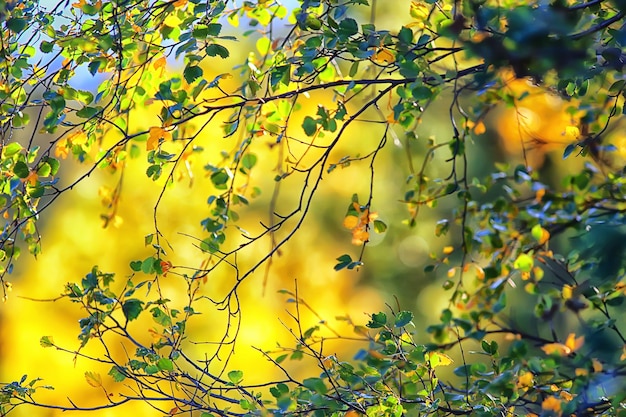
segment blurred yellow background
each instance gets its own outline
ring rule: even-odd
[[[448,300],[440,282],[422,272],[431,252],[438,253],[448,239],[432,237],[438,212],[423,210],[414,230],[400,223],[408,214],[400,200],[406,190],[406,151],[390,141],[375,163],[376,177],[372,209],[390,226],[386,234],[375,236],[365,254],[365,269],[333,271],[336,257],[348,252],[356,259],[361,248],[351,245],[351,232],[342,226],[344,214],[355,192],[365,202],[369,189],[369,161],[358,162],[325,175],[307,218],[295,237],[273,259],[264,291],[264,265],[239,287],[242,323],[235,354],[227,369],[243,369],[245,384],[260,383],[282,378],[281,372],[252,347],[268,350],[296,344],[288,329],[295,325],[285,310],[294,309],[280,289],[295,290],[296,280],[299,295],[340,334],[357,337],[347,325],[334,317],[349,315],[356,323],[365,324],[369,314],[386,309],[385,302],[395,307],[394,295],[398,297],[402,308],[416,312],[416,322],[434,321]],[[126,163],[122,194],[115,220],[105,229],[100,214],[107,213],[101,203],[114,188],[119,174],[95,173],[57,201],[52,209],[45,212],[42,223],[43,252],[36,261],[24,254],[11,279],[14,288],[7,303],[0,306],[0,382],[19,380],[24,373],[56,388],[52,391],[42,390],[34,398],[42,403],[70,406],[68,398],[81,408],[106,403],[105,394],[85,381],[85,371],[100,373],[114,401],[125,388],[105,375],[110,367],[39,345],[41,336],[52,336],[56,344],[72,351],[78,348],[80,308],[66,299],[45,302],[58,296],[67,282],[77,282],[97,264],[103,272],[115,272],[117,285],[123,285],[132,272],[128,263],[154,255],[154,250],[143,245],[145,236],[154,232],[153,208],[165,181],[148,179],[141,158]],[[178,183],[167,188],[157,214],[159,227],[166,240],[167,259],[176,267],[199,267],[207,256],[198,249],[192,236],[202,239],[200,221],[208,216],[207,196],[211,194],[211,181],[203,174],[202,165],[219,161],[219,151],[233,151],[234,143],[223,139],[221,130],[211,125],[196,141],[207,153],[191,157],[193,182],[183,173]],[[472,156],[480,161],[498,159],[522,162],[521,145],[537,136],[555,138],[556,146],[545,146],[528,158],[531,166],[542,167],[546,153],[577,139],[565,127],[576,123],[564,115],[565,102],[542,95],[529,99],[525,108],[499,108],[487,121],[487,133],[475,139],[484,154]],[[270,135],[256,138],[251,146],[260,163],[251,171],[251,186],[259,186],[264,193],[240,211],[239,226],[254,235],[270,222],[268,209],[274,185],[275,166],[281,166],[285,157]],[[224,332],[225,315],[207,303],[202,315],[192,317],[188,325],[189,343],[187,353],[199,359],[215,347],[201,343],[218,339]],[[383,126],[360,122],[351,126],[330,159],[336,162],[346,155],[362,155],[374,149],[383,136]],[[447,113],[433,109],[418,130],[420,140],[433,136],[443,143],[451,137]],[[223,294],[231,288],[235,278],[233,268],[221,267],[212,272],[201,290],[205,295]],[[304,176],[295,174],[282,183],[277,211],[284,214],[295,208]],[[291,133],[296,137],[305,115],[314,114],[319,102],[332,107],[332,95],[327,93],[300,100],[301,110],[291,119]],[[182,309],[187,299],[187,283],[173,272],[161,280],[164,294]],[[245,272],[271,248],[269,237],[243,250],[237,259]],[[159,415],[153,408],[139,402],[89,413],[95,417],[126,414]],[[146,129],[159,123],[152,109],[146,108],[131,115],[132,130]],[[14,417],[62,415],[62,411],[19,407],[10,414]],[[326,346],[328,352],[348,358],[362,345],[342,342]],[[145,313],[131,328],[140,339],[151,340],[149,313]],[[225,62],[223,68],[204,68],[207,80],[245,59],[241,52]],[[69,163],[60,173],[67,185],[85,169]],[[447,174],[446,156],[437,156],[430,176]],[[399,19],[395,13],[384,14],[379,6],[380,25]],[[81,353],[101,355],[101,347],[92,341]],[[410,157],[421,163],[424,147],[413,150]],[[319,323],[313,313],[303,318],[308,327]],[[524,80],[511,85],[513,89],[533,88]],[[293,369],[303,375],[317,374],[314,368]],[[304,165],[316,159],[316,150],[309,150]],[[117,344],[115,354],[124,357],[123,346]],[[290,150],[303,155],[305,148]],[[237,84],[232,78],[226,88]],[[165,411],[174,406],[160,405]]]

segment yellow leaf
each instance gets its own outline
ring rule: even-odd
[[[581,368],[576,368],[575,371],[575,375],[579,377],[581,376],[585,376],[589,373],[587,369]]]
[[[431,367],[434,368],[440,366],[446,366],[452,364],[454,360],[447,355],[443,353],[437,352],[428,352],[425,356],[427,361],[429,362]]]
[[[626,345],[624,345],[623,348],[622,353],[620,357],[620,361],[622,361],[626,359]]]
[[[411,17],[418,21],[423,21],[428,18],[429,13],[429,9],[423,2],[419,1],[413,0],[410,6],[410,13]]]
[[[563,286],[562,295],[563,299],[567,300],[571,298],[572,298],[573,292],[573,287],[567,284]]]
[[[565,135],[573,137],[575,139],[579,137],[580,135],[580,129],[576,126],[571,126],[571,125],[565,127]]]
[[[167,15],[163,21],[163,23],[171,28],[174,28],[179,26],[182,22],[182,21],[178,16],[177,14],[171,13]]]
[[[518,378],[517,385],[519,387],[525,387],[527,388],[533,386],[533,381],[534,377],[533,373],[529,372],[525,372],[521,374],[520,374]]]
[[[448,270],[447,275],[448,278],[453,278],[455,276],[456,272],[456,268],[453,267]]]
[[[95,372],[86,371],[85,374],[85,378],[88,384],[93,387],[97,388],[102,386],[102,380],[100,374]]]
[[[447,246],[443,248],[443,254],[447,255],[451,254],[454,250],[454,247],[452,246]]]
[[[550,343],[541,347],[542,350],[548,355],[552,355],[565,356],[571,353],[573,351],[569,347],[563,344],[559,343]]]
[[[79,145],[81,146],[87,144],[88,140],[88,137],[85,131],[81,130],[78,130],[69,135],[66,140],[71,145]]]
[[[353,215],[349,215],[345,217],[343,222],[343,226],[348,229],[353,229],[357,227],[359,223],[359,218]]]

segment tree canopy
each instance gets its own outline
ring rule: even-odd
[[[46,368],[0,370],[0,415],[52,411],[104,412],[133,403],[145,404],[155,415],[232,416],[255,415],[372,416],[431,415],[505,416],[626,415],[626,337],[624,333],[626,188],[624,135],[626,4],[623,0],[554,1],[431,0],[395,1],[357,0],[241,1],[215,0],[13,1],[0,2],[0,168],[2,321],[18,295],[41,308],[63,311],[77,339],[59,341],[53,328],[40,335],[39,345],[71,365],[80,362],[95,367],[83,373],[92,403],[65,392],[50,397]],[[286,318],[254,324],[257,336],[278,327],[291,341],[261,348],[242,330],[244,317],[254,304],[270,303],[265,292],[279,275],[292,284],[281,290]],[[332,278],[339,275],[347,280],[367,276],[383,293],[364,319],[341,311],[319,313],[326,303],[341,304],[356,287]],[[19,265],[44,256],[48,247],[57,255],[58,269],[39,271],[34,283],[61,279],[56,293],[44,295],[23,283]],[[445,292],[446,302],[428,323],[408,303],[418,297],[426,279]],[[256,362],[267,362],[280,376],[273,378],[236,365],[241,346],[256,346]],[[84,268],[87,236],[100,258]],[[61,224],[59,207],[74,194],[69,220]],[[293,268],[305,263],[318,268],[308,276],[294,277]],[[17,327],[26,329],[36,317],[11,317]],[[1,343],[22,349],[19,340],[4,336]],[[81,201],[81,195],[100,199],[100,208]],[[426,296],[420,297],[426,310],[440,307]],[[86,217],[100,220],[100,229],[85,227]],[[418,236],[401,247],[394,236]],[[76,233],[73,243],[62,243],[64,234]],[[112,271],[113,258],[126,266]]]

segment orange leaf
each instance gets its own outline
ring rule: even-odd
[[[26,178],[23,179],[23,181],[28,183],[29,185],[34,186],[37,184],[38,180],[38,174],[34,171],[31,170]]]
[[[369,233],[363,229],[357,228],[353,230],[352,235],[352,243],[355,245],[360,245],[369,240]]]
[[[474,126],[473,130],[475,134],[480,135],[485,133],[486,132],[486,128],[484,123],[481,121],[480,121]]]
[[[475,266],[476,272],[476,278],[480,280],[483,280],[485,277],[485,273],[483,268],[477,265]]]
[[[567,338],[565,344],[572,352],[577,351],[579,348],[583,346],[585,339],[584,335],[577,338],[576,337],[574,333],[570,333]]]
[[[153,66],[155,70],[159,70],[160,68],[160,75],[164,75],[163,74],[166,64],[166,58],[167,57],[163,56],[155,61],[154,60]]]
[[[551,410],[560,413],[561,409],[561,401],[555,397],[550,396],[552,397],[547,397],[542,403],[542,409],[547,410]]]
[[[172,136],[171,132],[161,127],[151,127],[149,130],[149,135],[146,146],[148,151],[153,150],[157,148],[161,140],[166,141],[171,140]]]
[[[395,60],[395,56],[389,49],[385,48],[381,48],[376,51],[376,52],[372,57],[372,61],[379,63],[393,63]]]
[[[595,373],[600,372],[603,370],[603,366],[601,362],[597,359],[596,358],[592,358],[592,366]]]
[[[172,268],[172,263],[169,261],[165,261],[161,260],[160,263],[161,268],[163,272],[164,277],[168,271]]]
[[[545,188],[541,188],[537,190],[535,194],[535,201],[537,202],[541,202],[542,199],[546,192]]]

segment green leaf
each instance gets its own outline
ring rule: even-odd
[[[10,30],[16,33],[19,33],[23,31],[27,25],[27,20],[23,18],[19,18],[15,17],[14,18],[10,18],[5,22],[5,26]]]
[[[48,347],[52,347],[54,346],[54,342],[53,341],[52,336],[44,336],[40,338],[40,345],[45,348]]]
[[[373,221],[374,225],[374,230],[378,233],[384,233],[387,229],[387,225],[382,221],[377,219]]]
[[[130,267],[133,271],[137,272],[141,271],[142,267],[142,261],[136,260],[138,261],[131,261],[130,263]]]
[[[124,369],[117,366],[113,366],[108,373],[113,379],[116,382],[121,382],[126,378],[125,374],[121,370]]]
[[[19,143],[15,142],[12,142],[3,147],[2,152],[3,156],[8,158],[13,156],[21,151],[23,148]]]
[[[172,361],[170,359],[161,357],[156,364],[160,371],[172,372],[174,370],[174,366]]]
[[[144,371],[145,371],[147,375],[151,375],[155,374],[159,372],[159,370],[158,366],[154,365],[149,365],[145,367]]]
[[[159,324],[165,327],[167,327],[171,326],[171,318],[158,307],[155,307],[150,310],[152,314],[154,321]]]
[[[124,315],[128,321],[135,320],[143,310],[143,306],[144,302],[138,299],[127,299],[123,304],[122,308]]]
[[[54,43],[52,42],[42,41],[39,47],[41,52],[46,53],[48,53],[52,51],[54,46]]]
[[[345,254],[335,259],[340,262],[338,262],[334,267],[334,271],[338,271],[347,267],[352,263],[352,259],[350,255],[346,254]]]
[[[540,241],[542,240],[543,236],[543,230],[541,226],[542,225],[537,224],[531,228],[531,234],[535,240]]]
[[[322,395],[324,395],[328,390],[324,382],[321,378],[308,378],[303,380],[302,384],[307,388],[313,391]]]
[[[206,52],[208,56],[213,57],[218,56],[222,58],[228,58],[230,54],[229,53],[228,49],[218,44],[211,44],[206,47]]]
[[[44,162],[39,167],[37,171],[37,175],[41,177],[46,177],[50,175],[52,170],[52,168],[49,164]]]
[[[307,136],[313,136],[317,130],[317,124],[315,120],[311,117],[307,115],[304,119],[303,124],[302,126],[304,131]]]
[[[192,31],[192,36],[197,39],[205,39],[211,36],[218,36],[222,29],[222,25],[218,23],[212,23],[207,25],[203,24],[196,25]]]
[[[50,175],[54,176],[57,174],[60,167],[60,162],[56,159],[51,157],[47,157],[43,159],[51,168]]]
[[[413,319],[413,313],[408,311],[400,311],[396,316],[395,323],[395,327],[403,327],[410,323]]]
[[[144,260],[141,265],[141,271],[146,274],[151,274],[155,272],[155,266],[154,268],[155,260],[153,257],[149,257]],[[131,267],[132,269],[132,265],[131,263]]]
[[[25,126],[29,123],[30,119],[29,113],[25,113],[20,111],[13,115],[12,121],[13,127],[21,127]]]
[[[350,18],[346,18],[340,22],[338,31],[339,35],[340,35],[348,37],[354,35],[358,33],[358,24],[355,19]]]
[[[196,65],[190,66],[188,65],[184,70],[183,75],[187,83],[190,84],[192,83],[203,75],[203,71],[201,67]]]
[[[14,174],[19,178],[26,178],[29,174],[30,172],[28,166],[22,161],[18,161],[15,165],[13,169]]]
[[[83,118],[87,118],[88,119],[96,115],[100,110],[99,108],[91,107],[83,107],[82,109],[77,112],[76,111],[76,116]]]
[[[220,169],[212,174],[210,178],[214,186],[218,189],[228,189],[227,185],[231,177],[227,171],[223,169]]]
[[[407,27],[402,27],[398,34],[398,39],[403,43],[408,45],[413,43],[413,33],[411,29]]]
[[[379,328],[384,327],[387,323],[387,317],[385,313],[381,312],[373,314],[372,313],[372,317],[370,321],[365,325],[370,328]]]
[[[565,159],[576,149],[577,145],[575,144],[570,144],[568,145],[567,145],[564,151],[563,156],[562,158]]]
[[[432,95],[432,90],[429,88],[425,86],[418,86],[412,90],[412,95],[414,99],[418,100],[429,99]]]
[[[249,170],[253,168],[256,164],[258,159],[256,155],[251,153],[248,153],[243,156],[241,163],[243,167],[247,170]]]
[[[222,28],[222,24],[218,23],[211,23],[207,25],[207,32],[209,36],[218,36],[220,33]]]
[[[228,378],[232,383],[236,385],[240,383],[243,379],[243,372],[239,370],[233,370],[228,373]]]
[[[534,260],[533,259],[530,255],[523,253],[521,253],[514,262],[513,267],[523,272],[530,272],[534,264]]]

